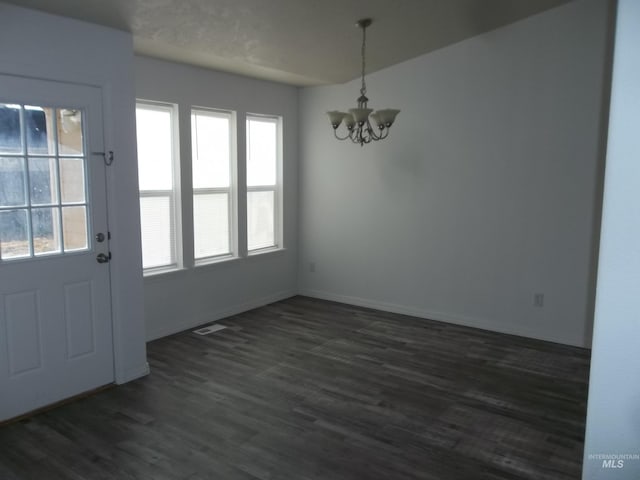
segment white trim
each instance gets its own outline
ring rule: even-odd
[[[541,340],[584,348],[590,348],[590,344],[578,343],[570,339],[556,337],[552,338],[541,336],[539,332],[519,325],[509,325],[484,318],[459,315],[406,306],[364,298],[337,294],[331,292],[309,289],[300,289],[299,295],[358,306],[425,319],[486,330],[506,334]]]
[[[182,320],[169,326],[152,331],[147,333],[147,342],[161,338],[206,324],[231,316],[235,315],[279,301],[295,296],[296,292],[293,290],[286,290],[270,295],[255,299],[211,312],[207,312],[206,314],[196,318]]]

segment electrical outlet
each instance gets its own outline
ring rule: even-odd
[[[313,273],[316,271],[316,266],[315,262],[309,262],[309,270],[312,274]]]
[[[544,294],[542,293],[535,293],[533,299],[533,306],[539,308],[544,306]]]

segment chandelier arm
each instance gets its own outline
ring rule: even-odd
[[[384,129],[379,129],[379,133],[375,136],[377,137],[376,140],[382,140],[386,138],[389,134],[389,128],[382,128]]]
[[[337,132],[337,129],[334,129],[334,136],[339,140],[345,140],[350,137],[350,133],[348,130],[348,132],[344,137],[340,137]]]
[[[351,139],[353,143],[360,144],[361,146],[365,143],[366,143],[365,139],[363,135],[362,127],[358,127],[358,129],[354,130],[355,134]]]
[[[383,137],[379,135],[376,134],[374,127],[373,128],[368,120],[367,122],[367,130],[372,139],[372,140],[376,141],[382,139]]]

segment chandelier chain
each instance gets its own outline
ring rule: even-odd
[[[365,96],[366,92],[365,73],[366,59],[365,55],[366,51],[366,26],[362,26],[362,37],[361,60],[362,65],[361,76],[362,80],[360,94]]]

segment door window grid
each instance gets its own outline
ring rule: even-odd
[[[46,255],[58,255],[90,249],[87,213],[86,164],[82,112],[76,109],[33,106],[22,104],[0,104],[0,260],[4,261],[33,258]]]

